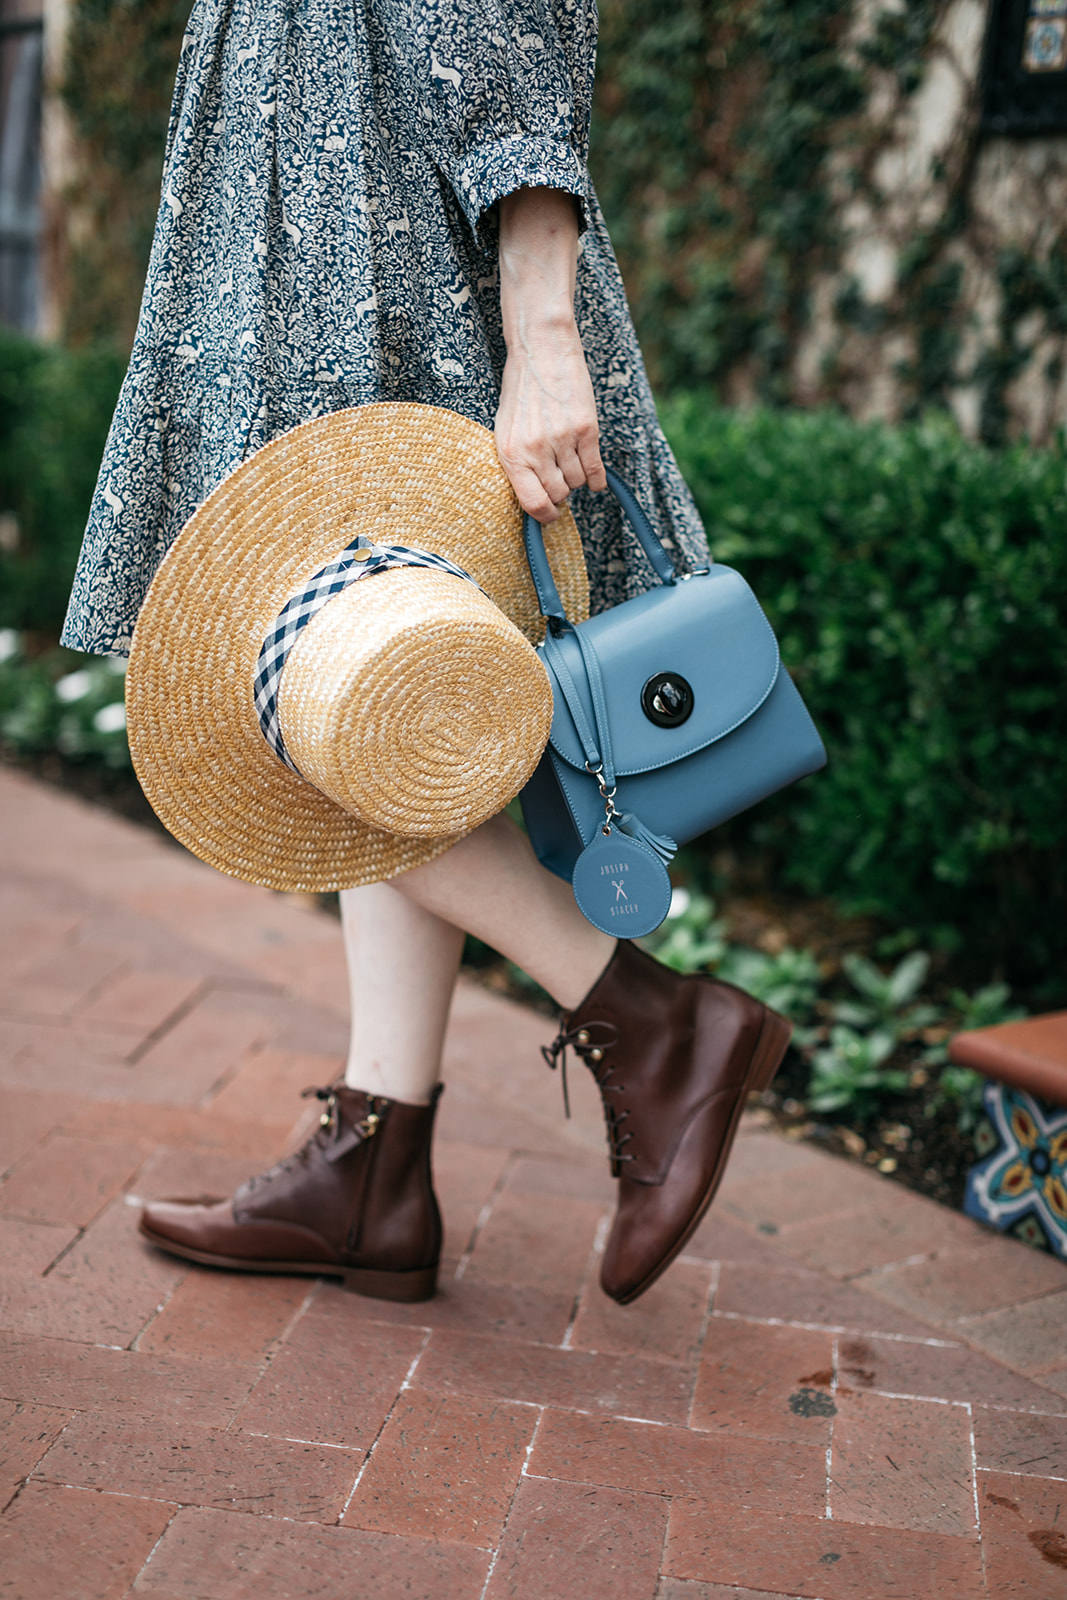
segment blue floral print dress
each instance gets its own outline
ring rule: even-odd
[[[448,407],[492,428],[505,355],[500,316],[495,202],[521,187],[544,185],[574,194],[582,215],[576,307],[599,410],[603,455],[628,480],[683,564],[706,556],[702,525],[657,422],[620,277],[586,167],[597,23],[594,0],[196,0],[183,44],[166,149],[161,203],[135,344],[107,444],[69,607],[63,642],[86,652],[125,654],[146,589],[166,550],[197,505],[252,451],[294,425],[337,409],[377,400],[413,400]],[[596,610],[647,588],[651,572],[610,496],[578,490],[571,499],[584,542]]]

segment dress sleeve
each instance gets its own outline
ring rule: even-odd
[[[588,129],[596,43],[595,0],[381,0],[402,80],[409,89],[413,123],[477,234],[486,215],[500,198],[523,187],[543,186],[565,190],[578,198],[582,227],[586,223]]]

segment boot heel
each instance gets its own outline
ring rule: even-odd
[[[792,1036],[793,1026],[789,1021],[767,1008],[753,1060],[749,1082],[749,1092],[761,1092],[770,1086],[786,1052]]]
[[[343,1285],[346,1290],[373,1298],[399,1303],[413,1303],[428,1300],[436,1293],[438,1266],[434,1266],[407,1272],[394,1272],[383,1270],[351,1268],[343,1271]]]

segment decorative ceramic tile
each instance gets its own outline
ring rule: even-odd
[[[1027,25],[1024,41],[1022,66],[1025,70],[1032,73],[1057,72],[1067,67],[1067,17],[1052,19],[1032,18]]]
[[[1042,16],[1046,17],[1067,15],[1067,0],[1031,0],[1030,7],[1030,14],[1036,16]]]
[[[968,1173],[964,1209],[971,1216],[1067,1259],[1067,1109],[1036,1099],[1025,1092],[991,1082],[984,1087],[983,1099],[986,1115],[976,1130],[975,1143],[981,1160]]]

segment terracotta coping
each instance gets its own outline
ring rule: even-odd
[[[1067,1015],[1066,1011],[1003,1024],[956,1035],[949,1043],[949,1056],[955,1063],[972,1068],[1007,1085],[1023,1089],[1041,1099],[1067,1107]]]

